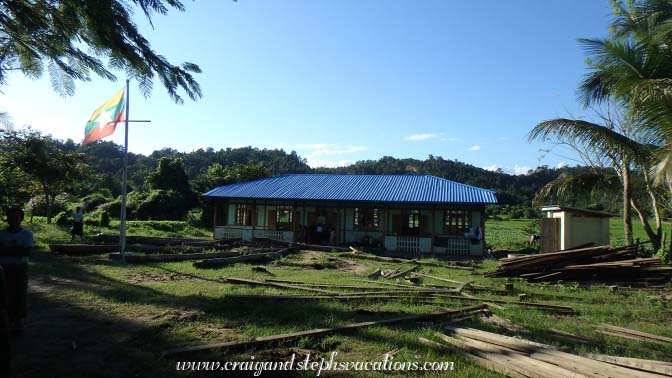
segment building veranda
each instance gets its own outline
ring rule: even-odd
[[[485,245],[485,206],[497,203],[495,192],[428,175],[349,175],[327,174],[292,174],[217,187],[203,195],[213,201],[214,209],[213,226],[215,239],[241,238],[246,241],[255,238],[268,238],[327,245],[366,245],[384,247],[387,251],[403,253],[425,253],[455,255],[482,255]]]

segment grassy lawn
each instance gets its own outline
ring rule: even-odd
[[[528,245],[529,238],[532,233],[539,233],[538,220],[524,219],[498,220],[492,219],[488,219],[485,226],[486,234],[486,240],[488,245],[496,249],[501,249],[518,250],[526,248]],[[615,246],[621,246],[625,244],[622,218],[610,218],[610,236],[611,244]],[[634,239],[638,239],[642,242],[648,241],[648,238],[641,223],[637,218],[633,218],[633,235]],[[672,228],[672,222],[663,222],[663,231],[668,233],[667,241],[670,242],[669,232]]]
[[[384,353],[395,350],[394,362],[454,361],[455,372],[323,372],[321,376],[421,377],[493,377],[500,376],[469,362],[459,350],[436,351],[417,342],[418,336],[434,339],[433,332],[442,331],[442,321],[416,322],[391,326],[375,326],[332,336],[305,338],[283,344],[238,351],[211,351],[173,358],[162,357],[160,352],[179,346],[207,344],[389,318],[405,314],[423,313],[475,304],[467,301],[440,299],[428,304],[409,299],[341,302],[326,300],[309,300],[276,302],[264,300],[235,300],[226,296],[233,294],[308,294],[292,290],[238,285],[221,282],[224,277],[239,277],[258,280],[276,279],[364,286],[367,275],[377,269],[404,269],[404,265],[340,257],[336,254],[312,252],[290,255],[265,266],[274,276],[252,270],[253,264],[240,264],[218,269],[195,269],[190,262],[129,265],[109,261],[106,256],[70,257],[53,255],[45,247],[50,241],[69,240],[67,230],[41,223],[26,226],[35,231],[38,244],[30,265],[31,273],[28,331],[15,340],[15,373],[23,377],[60,376],[137,377],[203,376],[200,373],[175,372],[176,361],[250,361],[252,355],[256,361],[287,361],[294,352],[300,358],[328,358],[331,352],[338,351],[338,361],[381,361]],[[665,303],[650,297],[661,294],[645,291],[609,292],[606,287],[581,288],[573,285],[553,286],[536,286],[513,280],[515,291],[513,297],[478,292],[470,294],[483,298],[517,300],[517,293],[526,293],[530,301],[572,306],[579,315],[561,315],[510,305],[490,310],[524,328],[523,337],[576,350],[672,361],[672,345],[662,346],[602,335],[596,332],[595,325],[603,322],[671,337],[672,313]],[[495,269],[497,262],[485,260],[476,272],[434,267],[421,268],[423,273],[459,281],[472,281],[500,289],[507,280],[485,278],[480,273]],[[507,221],[487,224],[487,239],[516,244],[532,221]],[[547,332],[550,327],[592,338],[589,344],[575,344],[555,337]],[[500,333],[511,334],[475,319],[462,324]],[[293,372],[282,376],[315,377],[317,372]],[[137,224],[144,234],[170,234],[170,230],[148,230]],[[449,284],[427,278],[425,284]],[[279,376],[265,371],[261,376]],[[207,234],[208,230],[200,230],[197,235]]]

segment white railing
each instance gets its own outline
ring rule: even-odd
[[[222,240],[237,239],[242,238],[242,229],[230,228],[220,227],[216,227],[215,230],[215,239],[224,239]]]
[[[265,238],[279,240],[292,241],[293,235],[292,231],[285,231],[263,230],[254,230],[254,238]]]
[[[445,248],[446,254],[453,255],[470,255],[471,251],[471,244],[469,239],[452,238],[447,240],[447,244]]]
[[[398,236],[397,239],[396,251],[403,252],[419,253],[421,250],[421,245],[420,238],[416,237],[404,236]]]

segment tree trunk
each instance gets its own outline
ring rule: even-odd
[[[631,202],[631,193],[630,178],[629,165],[628,161],[624,159],[622,169],[623,195],[623,209],[624,231],[625,240],[627,245],[633,245],[632,225],[630,204]]]
[[[44,189],[46,206],[46,210],[47,222],[49,225],[51,223],[53,202],[55,201],[55,195],[52,196],[48,187],[45,184]]]
[[[652,244],[654,251],[658,251],[661,248],[662,228],[658,228],[656,233],[654,232],[649,223],[647,215],[641,210],[641,206],[639,204],[636,200],[632,199],[631,202],[633,207],[637,213],[639,218],[648,237]]]

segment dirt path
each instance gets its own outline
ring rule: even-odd
[[[164,366],[152,367],[143,366],[147,358],[147,350],[153,350],[147,343],[156,337],[161,322],[155,314],[148,314],[128,316],[117,313],[108,313],[109,309],[102,308],[95,303],[83,301],[73,301],[68,291],[74,288],[86,288],[95,289],[90,282],[85,282],[74,279],[59,279],[37,272],[31,272],[29,287],[28,316],[24,333],[14,336],[12,342],[12,377],[132,377],[171,376],[175,374],[169,361]],[[40,258],[38,263],[49,263],[51,258]]]

